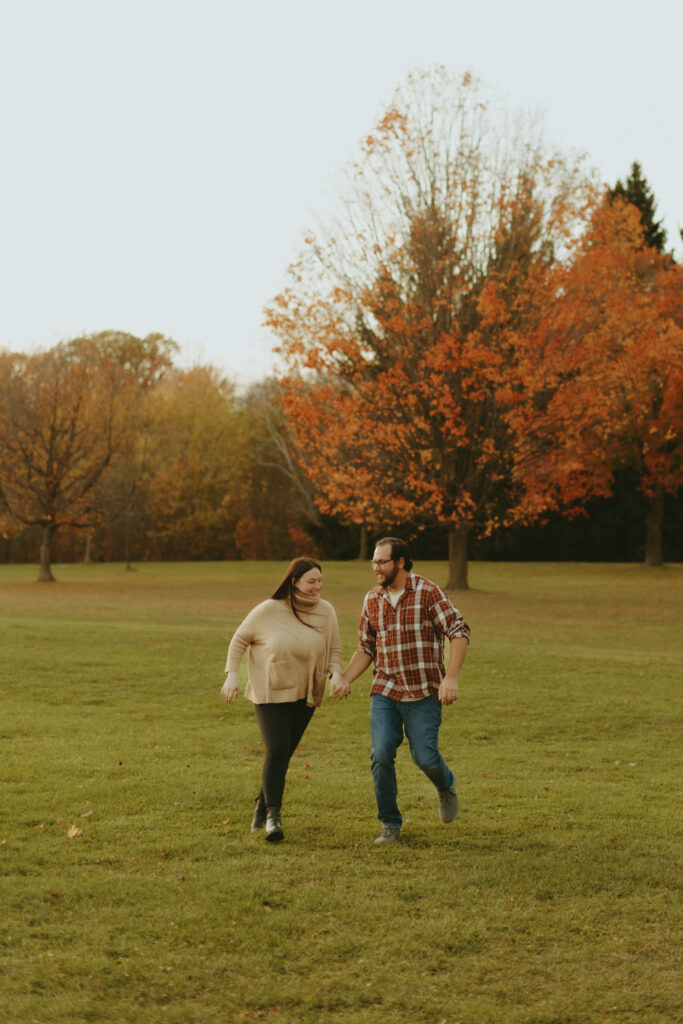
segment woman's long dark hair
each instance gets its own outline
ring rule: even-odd
[[[271,596],[275,600],[289,600],[293,613],[297,619],[306,625],[310,623],[304,623],[297,611],[296,604],[296,592],[293,585],[307,572],[315,568],[322,573],[321,565],[313,559],[301,556],[292,560],[283,579]]]

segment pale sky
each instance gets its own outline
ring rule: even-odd
[[[677,228],[683,226],[683,4],[678,0],[576,0],[572,3],[537,0],[235,0],[0,0],[0,347],[30,351],[82,333],[113,328],[139,335],[162,331],[181,343],[184,362],[211,362],[239,385],[264,375],[272,365],[271,341],[261,325],[263,306],[283,287],[287,266],[298,254],[304,233],[325,210],[336,174],[346,165],[407,72],[439,63],[458,74],[470,69],[511,106],[541,111],[548,139],[564,150],[582,150],[607,184],[627,177],[633,160],[640,161],[668,233],[668,245],[683,253]]]

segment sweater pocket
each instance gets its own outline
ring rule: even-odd
[[[301,669],[294,660],[290,658],[282,658],[271,661],[268,666],[267,678],[269,687],[274,691],[291,690],[295,690],[298,688],[297,679],[297,668]]]

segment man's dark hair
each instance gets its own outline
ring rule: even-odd
[[[413,564],[407,543],[400,538],[390,537],[386,537],[376,542],[375,547],[386,545],[391,545],[391,558],[395,561],[403,556],[404,562],[404,567],[406,571],[410,571]]]

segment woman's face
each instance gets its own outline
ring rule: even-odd
[[[312,597],[319,596],[322,584],[322,578],[320,570],[316,568],[312,568],[303,574],[303,575],[293,582],[294,589],[303,596]]]

